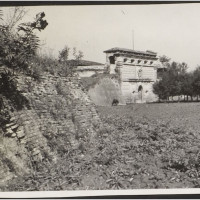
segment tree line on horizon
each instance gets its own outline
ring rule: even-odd
[[[186,63],[184,63],[170,62],[170,58],[168,58],[165,56],[161,56],[160,58],[160,62],[161,62],[163,66],[165,66],[164,70],[157,74],[161,77],[160,78],[157,82],[154,83],[153,88],[154,93],[158,95],[159,101],[165,100],[169,101],[170,99],[173,101],[175,96],[177,97],[178,95],[178,101],[182,100],[185,101],[193,101],[194,99],[199,102],[200,88],[200,66],[197,66],[195,70],[190,72],[187,71],[188,67]],[[183,99],[180,98],[182,95]]]

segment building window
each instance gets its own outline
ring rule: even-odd
[[[145,59],[144,64],[147,64],[148,61],[146,60]]]
[[[142,92],[143,88],[141,84],[138,88],[138,92]]]
[[[134,61],[134,59],[131,59],[131,63],[135,62]]]
[[[110,56],[109,58],[110,64],[115,64],[115,60],[114,56]]]
[[[127,60],[127,58],[124,58],[124,62],[128,61]]]
[[[151,61],[150,64],[151,66],[153,63],[153,61]]]
[[[138,60],[138,65],[141,61],[142,60]]]

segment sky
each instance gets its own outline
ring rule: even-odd
[[[158,53],[158,55],[165,55],[174,61],[187,63],[190,70],[194,70],[199,63],[200,66],[200,3],[178,4],[130,5],[99,5],[51,6],[39,6],[25,7],[29,11],[22,21],[29,21],[33,19],[37,13],[44,11],[46,15],[45,18],[49,24],[45,30],[37,33],[42,42],[42,51],[53,56],[57,57],[59,51],[63,49],[66,44],[71,48],[75,47],[79,50],[83,51],[85,60],[89,60],[104,63],[106,62],[106,57],[103,51],[114,47],[128,48],[133,49],[133,29],[134,31],[134,49],[143,51],[150,50]],[[4,9],[6,13],[8,9]]]

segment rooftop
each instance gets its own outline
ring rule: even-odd
[[[79,67],[80,66],[92,66],[99,65],[97,66],[102,65],[103,67],[104,64],[92,61],[84,60],[78,60],[80,61],[72,60],[67,60],[67,62],[66,60],[67,64],[72,64],[77,63]]]
[[[115,47],[116,48],[112,48],[104,51],[104,53],[117,52],[129,53],[134,54],[140,54],[150,56],[154,56],[154,57],[158,54],[154,52],[149,50],[145,51],[139,51],[130,49]]]
[[[103,65],[97,65],[83,66],[79,66],[81,65],[77,66],[77,71],[100,71],[104,70],[105,66]]]

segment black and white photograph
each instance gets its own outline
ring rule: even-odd
[[[150,3],[146,2],[110,4],[94,3],[64,4],[49,3],[37,4],[0,2],[0,192],[26,192],[79,191],[97,191],[98,195],[102,191],[125,191],[153,191],[181,189],[183,193],[189,189],[200,194],[200,11],[200,3],[177,3]]]

